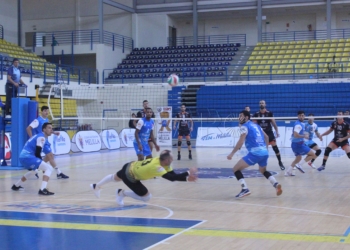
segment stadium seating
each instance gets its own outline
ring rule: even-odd
[[[165,78],[171,73],[175,73],[182,77],[218,76],[224,76],[227,67],[231,65],[234,57],[240,46],[240,44],[214,44],[210,45],[173,46],[146,48],[134,48],[132,52],[128,55],[108,77],[106,80],[125,78],[123,79],[131,78]]]
[[[265,74],[280,75],[303,74],[320,74],[329,73],[330,68],[335,69],[337,73],[349,72],[350,64],[349,58],[350,48],[350,38],[348,39],[318,40],[306,41],[269,42],[258,43],[248,60],[245,66],[241,72],[241,76],[250,75],[261,75]],[[335,56],[336,65],[328,65],[333,62],[333,56]]]
[[[20,65],[19,67],[22,74],[33,74],[37,76],[41,76],[44,75],[44,71],[46,71],[46,76],[54,76],[56,71],[56,65],[52,63],[48,63],[45,59],[38,57],[36,54],[24,51],[22,48],[12,43],[5,41],[7,40],[0,39],[0,53],[3,57],[3,66],[2,70],[5,71],[12,65],[12,59],[17,57],[20,61]],[[70,78],[77,79],[78,76],[71,73]],[[31,68],[31,63],[32,65],[32,71]]]
[[[318,116],[327,115],[335,115],[338,110],[345,110],[350,108],[348,104],[350,89],[350,85],[341,83],[327,83],[323,84],[303,84],[302,87],[297,84],[280,84],[258,85],[222,86],[204,86],[199,89],[197,93],[197,115],[207,112],[208,107],[217,110],[220,117],[227,117],[231,115],[237,116],[240,111],[246,106],[250,106],[252,111],[258,111],[258,104],[260,100],[265,100],[267,104],[267,108],[274,112],[275,116],[284,117],[296,117],[298,110],[303,110],[307,113],[313,113]]]

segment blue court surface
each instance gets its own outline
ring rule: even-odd
[[[0,235],[1,249],[58,249],[62,250],[71,249],[131,249],[143,249],[149,247],[196,225],[203,221],[187,220],[161,219],[143,218],[113,217],[74,215],[24,212],[0,211]]]

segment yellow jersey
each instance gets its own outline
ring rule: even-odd
[[[160,160],[158,156],[154,158],[147,159],[143,161],[135,161],[130,163],[130,171],[133,176],[136,180],[144,180],[151,179],[155,177],[164,175],[168,172],[173,171],[173,169],[169,166],[162,167],[160,164]]]

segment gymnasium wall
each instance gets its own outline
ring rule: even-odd
[[[23,5],[23,37],[25,32],[44,31],[58,31],[75,30],[98,29],[98,1],[94,0],[77,0],[45,1],[44,5],[41,0],[33,0],[29,1],[22,1]],[[132,19],[131,14],[122,10],[106,5],[104,5],[104,30],[130,37],[132,36]],[[130,0],[119,0],[117,2],[130,6]]]
[[[17,1],[1,1],[0,6],[0,23],[4,28],[4,37],[7,41],[18,44],[17,43]]]

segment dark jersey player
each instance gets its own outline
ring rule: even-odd
[[[343,118],[339,117],[333,122],[328,130],[322,134],[321,133],[321,137],[322,137],[329,134],[333,131],[334,131],[334,136],[333,140],[329,143],[325,150],[323,161],[322,165],[318,168],[318,172],[319,171],[325,170],[327,160],[331,151],[336,149],[340,147],[347,153],[348,158],[350,158],[350,148],[348,140],[350,137],[349,132],[350,134],[350,126],[349,124],[345,122]],[[340,111],[336,114],[342,117],[343,113],[344,112]]]
[[[254,117],[259,117],[263,118],[265,117],[268,119],[255,120],[253,121],[260,125],[263,130],[267,135],[269,138],[269,145],[271,145],[275,153],[279,163],[281,170],[285,170],[285,168],[281,160],[281,156],[278,147],[276,143],[276,138],[272,129],[272,125],[273,126],[276,132],[277,137],[279,137],[278,128],[275,121],[272,117],[273,117],[273,113],[272,112],[267,110],[266,107],[266,102],[262,99],[259,103],[260,107],[260,111],[256,112],[253,116]]]
[[[189,154],[189,159],[192,160],[191,149],[190,133],[191,133],[193,129],[193,122],[191,118],[191,115],[187,112],[186,111],[186,107],[185,105],[181,105],[181,112],[179,112],[176,116],[176,118],[180,118],[182,120],[176,120],[174,123],[174,131],[176,128],[176,126],[179,121],[178,141],[178,160],[182,159],[181,158],[181,154],[180,154],[183,136],[187,137],[186,138],[186,142],[188,146]],[[189,123],[191,123],[190,127]]]
[[[147,100],[144,100],[143,103],[143,109],[137,112],[136,117],[139,118],[145,118],[146,116],[146,111],[149,106],[149,104]],[[149,138],[148,142],[151,153],[153,149],[153,144],[151,138]],[[136,126],[138,122],[138,120],[134,120],[134,124],[133,124],[136,128]],[[155,118],[155,117],[154,113],[153,113],[151,118]]]

